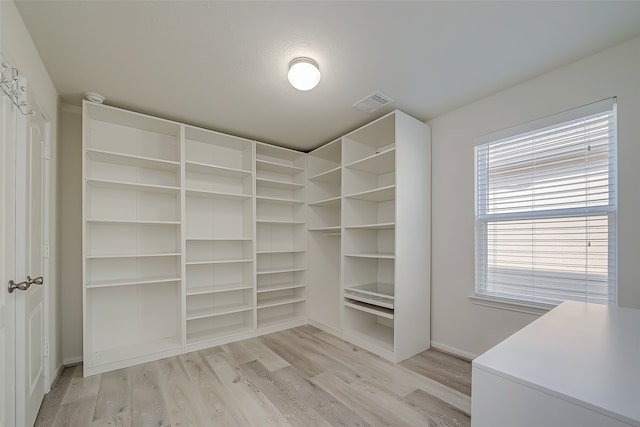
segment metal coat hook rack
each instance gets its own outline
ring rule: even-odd
[[[29,108],[26,100],[27,96],[27,89],[25,79],[19,75],[19,71],[8,63],[2,55],[1,60],[0,85],[5,94],[11,99],[21,113],[25,115],[33,115],[36,113]]]

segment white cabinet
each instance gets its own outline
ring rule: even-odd
[[[191,127],[185,127],[184,143],[185,253],[185,311],[187,352],[217,345],[222,340],[252,331],[254,326],[254,268],[253,141]]]
[[[430,130],[428,126],[400,112],[396,111],[343,137],[342,142],[342,273],[344,316],[343,323],[344,335],[348,340],[396,363],[430,347]]]
[[[256,226],[257,290],[256,294],[257,314],[257,327],[259,331],[268,332],[300,325],[307,323],[307,256],[305,201],[305,157],[303,153],[256,142]]]
[[[472,384],[472,427],[538,427],[558,427],[563,426],[606,427],[640,426],[640,371],[637,366],[640,355],[640,341],[637,336],[640,325],[640,310],[569,301],[563,303],[473,361]]]
[[[107,107],[84,104],[83,167],[83,268],[84,368],[87,375],[176,354],[182,352],[182,305],[181,188],[180,125]]]

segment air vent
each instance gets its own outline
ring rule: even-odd
[[[354,104],[353,107],[364,112],[368,113],[372,113],[394,102],[392,99],[376,91]]]

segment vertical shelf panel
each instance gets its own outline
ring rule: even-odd
[[[185,325],[188,351],[204,348],[252,331],[255,294],[254,268],[253,141],[192,127],[185,127],[185,273],[186,279],[185,294]]]
[[[394,362],[399,362],[430,347],[430,262],[430,167],[424,167],[430,164],[430,130],[428,126],[397,110],[343,137],[343,179],[342,222],[344,229],[342,236],[342,267],[344,330],[346,337],[354,343]],[[371,293],[371,288],[385,292]]]
[[[343,141],[338,139],[309,153],[307,157],[307,168],[308,172],[307,191],[308,206],[307,210],[308,244],[308,299],[309,321],[315,325],[336,334],[341,334],[343,329],[341,287],[341,248],[342,182],[343,178],[342,161]]]
[[[256,298],[257,310],[257,329],[263,333],[307,323],[306,296],[307,241],[306,230],[305,190],[306,186],[306,158],[305,153],[256,143],[256,208],[257,222],[256,226],[257,292]]]
[[[84,373],[90,375],[182,353],[183,344],[182,321],[181,220],[181,126],[175,123],[110,107],[84,102],[83,107],[83,275]]]

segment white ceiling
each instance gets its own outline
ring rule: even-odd
[[[596,1],[541,2],[537,1],[408,2],[330,1],[321,2],[105,1],[17,1],[17,6],[64,103],[79,104],[84,92],[97,92],[105,96],[108,104],[284,146],[307,150],[333,139],[397,107],[424,121],[460,106],[640,34],[640,2]],[[297,56],[310,56],[320,64],[322,79],[318,87],[306,93],[295,90],[287,82],[288,63]],[[392,106],[373,114],[362,113],[351,106],[375,90],[396,100]]]

